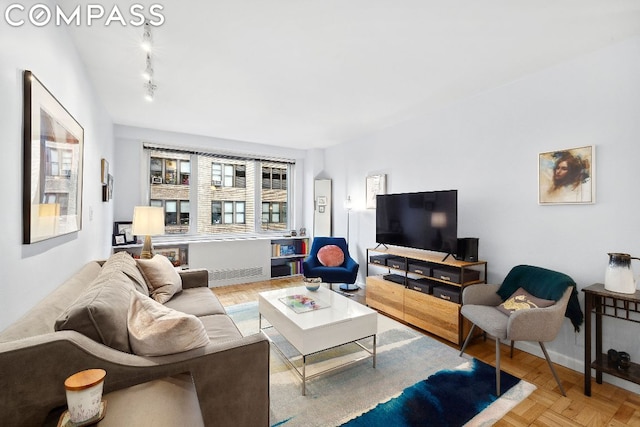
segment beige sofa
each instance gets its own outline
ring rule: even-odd
[[[244,338],[208,286],[208,272],[204,270],[185,270],[180,272],[182,290],[173,295],[163,306],[196,316],[202,323],[209,339],[207,345],[178,353],[156,356],[142,356],[133,353],[127,340],[127,319],[132,291],[149,294],[144,288],[146,276],[140,274],[135,261],[123,251],[110,257],[105,263],[91,261],[16,322],[0,333],[0,417],[3,426],[33,426],[56,422],[66,403],[64,380],[73,373],[90,368],[101,368],[107,371],[104,387],[104,397],[107,402],[106,418],[99,425],[167,425],[266,426],[269,422],[269,342],[261,332]]]

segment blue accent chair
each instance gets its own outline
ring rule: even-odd
[[[329,283],[331,290],[333,283],[342,283],[341,289],[348,290],[355,290],[359,288],[355,284],[358,272],[359,265],[355,260],[351,258],[345,238],[339,237],[315,237],[308,257],[303,261],[303,271],[304,277],[313,278],[321,278],[323,282]],[[326,245],[335,245],[342,249],[345,260],[341,266],[333,267],[327,267],[322,265],[317,257],[318,251]]]

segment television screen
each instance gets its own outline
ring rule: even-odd
[[[376,239],[377,243],[450,253],[455,253],[457,249],[457,190],[449,190],[447,191],[439,191],[393,194],[378,195],[376,202]]]

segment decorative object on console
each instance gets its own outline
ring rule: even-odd
[[[149,259],[153,257],[153,248],[151,240],[151,235],[157,235],[164,234],[165,230],[164,217],[164,211],[162,207],[142,206],[135,206],[134,210],[132,228],[133,235],[145,235],[145,240],[140,257],[143,259]]]
[[[378,175],[371,175],[366,178],[366,193],[365,197],[367,209],[376,209],[376,196],[379,194],[386,194],[386,174],[380,174]]]
[[[604,286],[607,291],[617,292],[627,294],[634,294],[636,291],[636,283],[631,266],[631,260],[633,259],[640,260],[640,258],[634,257],[628,254],[622,253],[608,253],[609,257],[609,262],[605,274]]]
[[[626,352],[618,352],[618,361],[617,363],[618,369],[624,370],[628,370],[630,366],[631,361],[630,360],[630,354]]]
[[[595,203],[595,145],[576,148],[547,152],[539,154],[539,181],[538,202],[543,205],[558,204],[590,204]]]
[[[23,127],[23,151],[24,155],[23,174],[23,243],[30,244],[81,230],[82,222],[82,192],[84,129],[30,71],[25,69],[23,83],[24,94]]]

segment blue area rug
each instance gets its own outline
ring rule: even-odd
[[[277,427],[377,426],[444,426],[449,425],[490,426],[535,390],[535,386],[502,372],[502,396],[497,400],[495,396],[495,369],[468,357],[459,357],[459,350],[440,342],[383,315],[378,315],[377,360],[375,369],[369,359],[315,378],[307,382],[307,396],[301,396],[301,381],[283,361],[281,356],[272,349],[270,361],[270,426]],[[347,345],[308,357],[307,373],[328,368],[354,358],[361,349],[355,345]],[[257,304],[252,302],[225,308],[244,335],[258,333],[258,319]],[[273,328],[265,331],[299,367],[301,361],[296,352]],[[368,347],[373,343],[370,339],[363,342]]]
[[[470,362],[470,369],[443,370],[405,389],[399,396],[378,405],[371,410],[344,424],[345,427],[407,427],[431,425],[440,426],[462,426],[498,399],[495,394],[495,368],[475,359]],[[509,390],[521,380],[509,374],[501,372],[501,389],[504,393]]]

